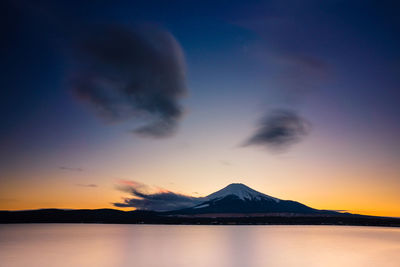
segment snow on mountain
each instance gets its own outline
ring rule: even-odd
[[[220,190],[205,197],[205,200],[208,200],[221,199],[227,196],[232,195],[236,196],[237,197],[242,200],[246,200],[250,201],[257,200],[271,200],[276,202],[280,202],[280,200],[276,198],[267,195],[254,190],[247,186],[243,184],[239,183],[233,183]]]

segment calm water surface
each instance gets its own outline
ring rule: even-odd
[[[400,229],[396,228],[323,226],[191,226],[131,225],[71,224],[21,224],[19,225],[0,225],[0,266],[43,267],[48,266],[67,267],[98,267],[107,266],[118,267],[123,266],[146,267],[210,267],[297,266],[361,266],[366,267],[387,266],[400,266]]]

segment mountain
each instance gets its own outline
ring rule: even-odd
[[[220,190],[205,197],[203,202],[192,207],[171,211],[166,213],[173,215],[185,215],[208,214],[250,214],[248,213],[258,214],[262,213],[275,214],[283,213],[288,214],[338,214],[337,212],[314,209],[298,202],[289,200],[282,200],[259,192],[241,183],[233,183]]]

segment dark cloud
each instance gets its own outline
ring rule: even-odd
[[[76,184],[76,186],[85,187],[94,188],[99,186],[95,184],[94,184]]]
[[[60,166],[61,167],[57,167],[61,170],[66,171],[81,172],[84,170],[81,168],[74,167]]]
[[[185,76],[184,56],[178,43],[170,33],[154,27],[138,28],[130,28],[119,26],[108,26],[94,29],[80,41],[76,48],[77,62],[75,73],[71,76],[73,89],[79,99],[91,104],[103,119],[114,122],[128,121],[133,123],[133,132],[143,136],[156,137],[165,137],[173,134],[179,121],[183,115],[183,109],[179,101],[187,92]]]
[[[294,111],[281,109],[283,110],[276,110],[268,114],[260,121],[257,129],[253,136],[252,136],[243,144],[244,146],[253,145],[258,145],[280,150],[285,148],[301,140],[306,135],[307,135],[310,129],[310,124]]]
[[[132,181],[121,181],[121,185],[118,187],[121,191],[128,192],[134,197],[132,198],[125,198],[122,203],[113,203],[114,206],[119,207],[133,207],[138,209],[145,210],[165,211],[172,210],[189,207],[193,206],[200,203],[202,198],[198,198],[181,194],[176,193],[163,189],[159,189],[155,192],[151,193],[145,192],[151,189],[146,185]]]

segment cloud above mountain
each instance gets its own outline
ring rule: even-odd
[[[154,188],[142,183],[137,182],[133,181],[129,181],[121,180],[117,188],[122,191],[130,194],[133,196],[130,198],[126,198],[121,202],[116,202],[112,204],[116,207],[133,207],[137,209],[144,210],[164,211],[173,210],[194,206],[200,202],[202,198],[200,198],[184,195],[160,188]]]
[[[180,102],[187,92],[184,57],[181,47],[173,36],[168,32],[156,27],[144,27],[105,26],[94,28],[78,41],[75,47],[75,66],[71,75],[71,85],[76,96],[84,102],[90,104],[98,116],[108,122],[131,122],[133,132],[141,136],[158,138],[172,135],[175,131],[179,122],[183,115],[183,108]]]
[[[263,146],[275,150],[281,150],[301,140],[306,135],[307,135],[310,129],[310,123],[303,118],[294,111],[290,110],[279,109],[265,115],[259,122],[255,132],[242,146],[257,145]]]

